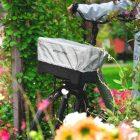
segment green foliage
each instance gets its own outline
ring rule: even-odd
[[[5,38],[3,46],[6,50],[11,51],[13,47],[17,47],[20,51],[21,57],[23,60],[24,65],[24,69],[23,73],[17,74],[18,81],[23,83],[27,93],[31,100],[35,101],[37,91],[41,91],[42,95],[46,96],[53,91],[52,86],[53,77],[50,75],[42,75],[38,74],[37,69],[37,40],[39,36],[55,37],[64,38],[81,42],[82,40],[82,32],[80,28],[81,24],[80,21],[69,16],[65,8],[73,1],[68,1],[56,0],[53,1],[51,0],[1,0],[4,8],[7,12],[7,16],[3,19],[3,23],[5,26]],[[93,89],[89,89],[90,92]]]
[[[120,38],[124,39],[126,35],[125,29],[120,22],[114,21],[111,23],[112,29],[112,31],[110,33],[111,37],[114,38]]]
[[[42,75],[38,74],[37,69],[37,39],[41,36],[65,38],[78,41],[80,42],[82,38],[82,33],[80,29],[80,24],[79,20],[72,18],[74,17],[69,17],[66,8],[71,2],[72,1],[65,1],[57,0],[59,1],[43,0],[24,0],[26,1],[18,0],[11,0],[13,1],[2,0],[3,7],[7,10],[7,16],[3,19],[3,23],[5,26],[5,38],[3,46],[6,50],[10,50],[15,46],[20,50],[21,58],[23,59],[24,65],[24,69],[23,73],[17,75],[18,79],[19,77],[19,82],[23,82],[25,88],[30,97],[33,99],[35,98],[35,94],[38,90],[42,91],[46,91],[47,94],[53,90],[49,87],[51,87],[52,79],[53,77],[49,75]],[[77,33],[78,30],[78,35]]]
[[[113,22],[110,24],[112,29],[110,33],[111,38],[120,38],[130,40],[134,38],[134,34],[138,31],[140,30],[140,21],[138,20],[134,20],[130,22],[122,22],[117,20],[113,20],[115,21],[111,21]]]
[[[140,116],[140,115],[137,108],[136,109],[136,104],[138,107],[138,104],[137,99],[133,99],[133,100],[131,99],[129,99],[125,102],[124,111],[122,112],[119,110],[117,105],[114,105],[115,109],[115,111],[113,112],[109,110],[108,110],[105,112],[108,117],[107,122],[111,123],[115,125],[119,125],[121,123],[119,122],[124,122],[131,121],[135,119],[138,119]]]
[[[13,113],[11,104],[7,101],[2,101],[4,102],[0,102],[1,103],[0,108],[0,116],[1,116],[0,120],[2,120],[6,125],[7,122],[10,123],[12,122],[12,113]],[[0,127],[3,127],[1,125],[0,123]]]
[[[124,68],[123,66],[119,72],[119,81],[118,79],[114,79],[114,84],[118,84],[122,87],[120,88],[124,90],[125,89],[132,89],[132,84],[130,88],[130,86],[131,80],[132,82],[133,74],[133,70],[131,65],[126,65]]]
[[[35,131],[31,131],[30,134],[29,134],[31,139],[34,140],[42,140],[43,138],[41,134]]]
[[[117,58],[117,54],[115,52],[113,47],[106,47],[107,52],[115,59]],[[107,60],[107,63],[113,63],[115,61],[111,60]]]
[[[135,68],[133,72],[133,80],[132,78],[133,82],[133,89],[138,90],[140,90],[140,63],[138,63],[136,67],[135,65]]]

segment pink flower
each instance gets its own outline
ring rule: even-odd
[[[12,124],[8,123],[6,125],[7,128],[11,127],[11,125]]]
[[[100,93],[97,87],[96,87],[92,90],[96,93]]]
[[[0,75],[2,75],[4,71],[3,67],[0,66]]]
[[[4,121],[0,120],[0,125],[4,123],[2,122]]]
[[[125,10],[124,15],[128,17],[130,14],[130,12],[126,11]]]
[[[47,98],[46,100],[42,100],[39,104],[38,102],[38,109],[42,111],[47,108],[50,104],[50,102]]]
[[[98,102],[100,107],[104,110],[106,110],[105,104],[102,98],[99,98]]]
[[[1,103],[0,101],[0,106],[3,105],[2,101]]]
[[[0,140],[10,140],[10,136],[9,132],[5,129],[1,129],[3,130],[0,130]]]
[[[15,135],[18,131],[18,129],[17,128],[13,128],[13,132]]]
[[[46,122],[48,122],[50,118],[47,114],[44,119],[45,119]]]
[[[133,132],[132,128],[130,127],[131,126],[125,123],[121,123],[123,124],[120,124],[119,129],[119,131],[123,140],[128,140],[129,139],[129,135]]]
[[[25,120],[22,120],[21,126],[21,130],[24,130],[26,128],[26,124]]]

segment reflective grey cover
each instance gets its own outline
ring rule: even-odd
[[[40,37],[38,40],[38,60],[44,62],[46,62],[50,64],[71,69],[82,72],[91,72],[96,70],[100,67],[102,66],[104,59],[108,56],[106,52],[98,48],[94,47],[90,45],[82,44],[76,42],[63,39],[50,38],[46,38]]]
[[[94,21],[98,20],[100,17],[105,16],[104,18],[110,13],[114,11],[118,11],[119,13],[123,13],[122,12],[127,10],[130,6],[134,6],[134,5],[131,1],[127,0],[121,0],[116,3],[118,4],[114,4],[113,1],[105,3],[97,4],[89,4],[91,5],[85,4],[78,4],[77,14],[78,16],[80,12],[80,16],[81,16],[85,19],[87,20]]]

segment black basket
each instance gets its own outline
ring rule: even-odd
[[[87,83],[93,83],[97,81],[97,71],[89,72],[85,72],[83,73],[79,71],[77,71],[70,69],[54,65],[39,61],[38,64],[38,72],[41,73],[47,73],[52,74],[57,77],[61,79],[70,81],[72,84]]]

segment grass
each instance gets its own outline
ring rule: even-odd
[[[111,89],[115,89],[113,88],[118,89],[120,89],[121,86],[113,82],[115,81],[112,80],[117,79],[119,80],[119,69],[116,67],[105,67],[104,69],[103,67],[103,72],[105,79],[106,82]]]
[[[122,88],[121,85],[118,84],[113,81],[115,79],[120,80],[119,71],[120,73],[120,68],[116,65],[110,65],[103,67],[102,72],[103,70],[103,74],[105,78],[105,80],[108,85],[111,89],[121,89]],[[132,62],[129,62],[129,63],[121,65],[121,67],[125,67],[123,66],[127,67],[129,64],[132,68]],[[128,87],[131,87],[132,83],[129,79],[128,85],[130,86]]]

